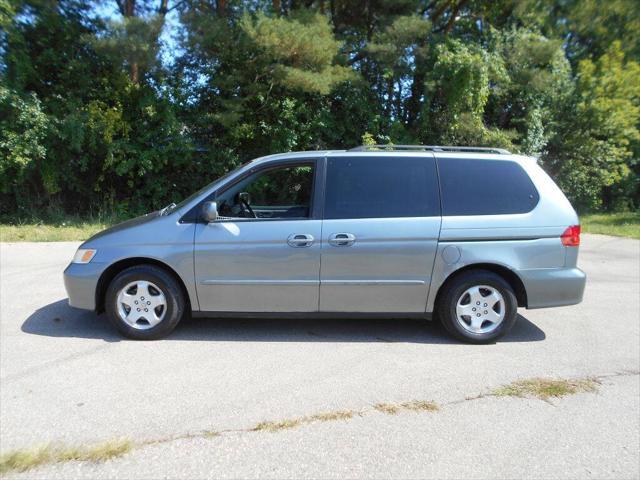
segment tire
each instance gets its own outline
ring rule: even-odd
[[[119,331],[123,336],[137,340],[150,340],[162,338],[172,332],[182,318],[185,312],[185,297],[176,279],[166,271],[158,267],[150,265],[140,265],[128,268],[119,273],[111,282],[107,290],[105,300],[105,310],[110,321]]]
[[[451,281],[446,283],[436,306],[436,313],[444,327],[452,336],[467,343],[480,344],[491,343],[505,335],[515,324],[517,317],[517,299],[509,283],[500,276],[490,271],[482,270],[472,270],[454,277]]]

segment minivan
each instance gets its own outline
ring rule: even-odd
[[[170,333],[186,313],[196,317],[371,317],[438,319],[452,336],[470,343],[491,343],[507,333],[517,320],[517,307],[530,309],[577,304],[582,300],[586,276],[577,266],[580,229],[576,212],[560,189],[534,159],[496,148],[368,145],[346,150],[297,152],[272,155],[253,160],[196,192],[184,201],[102,231],[82,244],[63,275],[71,306],[105,313],[121,334],[134,339],[157,339]]]

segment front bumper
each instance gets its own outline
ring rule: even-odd
[[[523,282],[527,296],[527,308],[531,309],[538,308],[572,305],[582,302],[586,281],[586,274],[578,268],[546,268],[542,269],[521,270],[517,272]]]
[[[105,264],[94,262],[90,262],[86,264],[77,264],[71,263],[65,270],[63,274],[65,287],[69,300],[69,305],[73,307],[90,310],[96,310],[96,290],[99,279],[106,266]]]

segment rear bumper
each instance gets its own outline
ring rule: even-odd
[[[584,272],[578,268],[549,268],[543,269],[521,270],[517,272],[523,282],[527,296],[527,308],[532,309],[538,308],[564,306],[577,304],[582,301],[586,282],[586,276]]]
[[[105,264],[91,262],[87,264],[70,264],[65,270],[63,274],[64,282],[66,291],[69,298],[69,305],[81,309],[96,310],[96,288],[100,277],[106,266]]]

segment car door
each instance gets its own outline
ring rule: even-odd
[[[316,160],[298,160],[263,164],[253,169],[230,185],[225,185],[215,195],[220,219],[211,223],[196,223],[194,246],[194,272],[199,303],[201,311],[222,312],[313,312],[318,310],[321,225],[319,205],[315,199],[318,171]]]
[[[327,164],[322,235],[320,286],[320,312],[346,312],[423,313],[425,309],[441,222],[439,194],[435,160],[432,156],[413,157],[396,153],[392,154],[332,156],[327,158]]]

